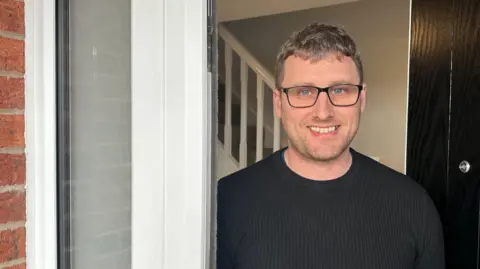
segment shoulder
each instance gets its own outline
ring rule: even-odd
[[[360,163],[358,174],[359,176],[359,184],[363,186],[365,191],[374,199],[394,209],[403,214],[406,219],[422,218],[426,215],[437,215],[437,210],[429,194],[423,186],[408,176],[382,164],[364,155],[357,152],[355,156]]]
[[[245,168],[239,170],[229,175],[224,177],[219,180],[217,190],[219,198],[227,197],[234,198],[238,196],[243,197],[248,194],[250,196],[269,183],[272,175],[276,173],[275,160],[277,154],[275,153],[264,159]]]
[[[356,152],[356,157],[361,164],[359,174],[361,178],[360,184],[365,183],[366,190],[378,201],[392,209],[399,214],[408,222],[413,223],[420,223],[420,220],[433,222],[438,220],[438,211],[426,189],[417,182],[408,176],[382,164],[360,153]]]
[[[424,188],[417,182],[408,176],[393,169],[367,156],[353,150],[354,157],[360,164],[358,167],[358,175],[362,178],[363,182],[367,182],[372,187],[377,187],[387,192],[392,191],[390,192],[401,193],[410,196],[412,195],[422,199],[427,194]]]
[[[376,203],[380,207],[395,214],[395,218],[402,227],[407,227],[417,242],[423,241],[425,237],[432,233],[441,240],[440,232],[442,226],[438,210],[431,197],[423,186],[408,176],[386,166],[368,157],[357,152],[355,156],[361,164],[359,174],[361,178],[359,184],[365,184],[363,189]],[[426,230],[431,229],[431,231]]]
[[[216,197],[218,225],[226,229],[235,230],[235,234],[237,235],[247,221],[252,215],[255,208],[261,207],[262,198],[271,186],[272,181],[276,179],[277,171],[273,158],[275,158],[275,153],[252,165],[237,171],[227,176],[222,178],[218,181]]]

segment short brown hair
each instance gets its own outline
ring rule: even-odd
[[[284,64],[286,59],[293,55],[306,59],[313,60],[321,60],[326,54],[333,53],[338,53],[344,56],[351,57],[355,64],[360,78],[360,83],[363,83],[363,65],[356,45],[352,37],[341,27],[332,25],[317,23],[310,24],[300,31],[293,33],[281,47],[276,59],[275,70],[275,86],[280,90],[283,79]]]

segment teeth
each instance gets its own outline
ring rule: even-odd
[[[326,134],[324,133],[329,133],[335,131],[337,128],[337,126],[327,127],[328,128],[323,128],[312,126],[308,128],[310,128],[313,131],[319,133]]]

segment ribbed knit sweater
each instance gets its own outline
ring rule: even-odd
[[[406,176],[391,169],[351,149],[352,165],[346,174],[337,179],[325,181],[315,181],[301,177],[289,169],[282,158],[282,149],[261,161],[224,178],[219,181],[217,199],[218,210],[217,217],[217,269],[444,269],[444,249],[441,223],[436,209],[429,196],[421,186]]]

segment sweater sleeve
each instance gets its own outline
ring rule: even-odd
[[[444,239],[443,236],[443,227],[437,210],[427,193],[424,199],[424,206],[421,231],[421,236],[419,239],[419,244],[418,254],[416,262],[416,269],[445,269]]]

